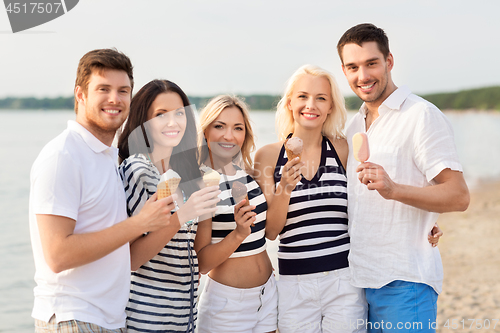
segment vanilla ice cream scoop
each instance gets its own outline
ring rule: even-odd
[[[203,181],[207,187],[212,186],[218,186],[221,176],[218,172],[210,168],[206,168],[203,177]]]

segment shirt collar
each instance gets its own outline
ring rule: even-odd
[[[402,105],[406,99],[411,93],[410,89],[406,86],[402,86],[397,89],[380,105],[379,110],[379,114],[381,115],[386,112],[390,110],[400,110]],[[365,118],[368,110],[364,102],[360,108],[359,113]]]
[[[391,110],[400,110],[403,103],[406,99],[411,93],[410,89],[406,86],[402,86],[397,89],[383,102],[381,106],[385,106],[387,108]]]
[[[118,157],[118,149],[114,147],[107,146],[99,140],[89,131],[83,126],[77,122],[72,120],[68,120],[68,129],[75,132],[79,134],[87,145],[96,153],[101,153],[106,151],[117,159]]]

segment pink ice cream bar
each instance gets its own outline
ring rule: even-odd
[[[364,162],[368,160],[370,156],[370,152],[369,148],[368,139],[366,133],[358,132],[352,137],[353,151],[355,159],[361,162]]]

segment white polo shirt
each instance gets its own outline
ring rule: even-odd
[[[52,315],[56,314],[57,321],[77,320],[93,323],[108,329],[114,329],[125,327],[125,308],[128,300],[130,284],[130,259],[129,244],[124,245],[101,259],[91,263],[56,274],[49,269],[44,257],[35,214],[46,214],[63,216],[76,220],[74,234],[94,232],[107,228],[127,218],[124,189],[119,175],[117,161],[118,149],[106,146],[82,126],[74,121],[69,121],[67,129],[44,147],[32,166],[29,214],[31,239],[36,268],[35,279],[37,285],[34,290],[35,300],[32,314],[34,318],[48,322]]]
[[[392,179],[397,183],[420,187],[431,186],[435,177],[446,168],[462,171],[456,150],[451,124],[442,112],[430,103],[411,93],[407,87],[401,87],[391,94],[379,108],[379,116],[366,131],[365,121],[367,110],[365,104],[347,125],[346,134],[349,145],[349,156],[347,165],[349,230],[351,245],[349,260],[353,286],[365,288],[379,288],[395,280],[400,280],[428,284],[440,294],[442,287],[443,272],[439,250],[428,243],[427,236],[438,217],[438,213],[433,213],[407,205],[397,201],[384,199],[376,190],[370,191],[359,181],[355,169],[360,163],[354,159],[352,147],[352,136],[358,132],[364,132],[368,135],[371,156],[368,161],[381,165]]]

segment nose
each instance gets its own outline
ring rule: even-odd
[[[176,124],[173,112],[168,112],[164,114],[164,116],[166,119],[167,126],[169,126],[170,127],[175,125]]]
[[[109,100],[108,98],[109,103],[118,104],[120,100],[120,96],[118,91],[116,90],[111,90],[109,94]]]
[[[312,96],[308,98],[306,102],[306,108],[309,109],[314,109],[315,107],[315,101],[314,96],[313,98]]]
[[[234,138],[233,134],[232,129],[228,128],[225,132],[223,137],[226,141],[230,141]]]
[[[369,81],[370,77],[370,76],[369,72],[367,68],[363,66],[360,66],[359,71],[358,69],[359,81],[366,82],[364,81]]]

